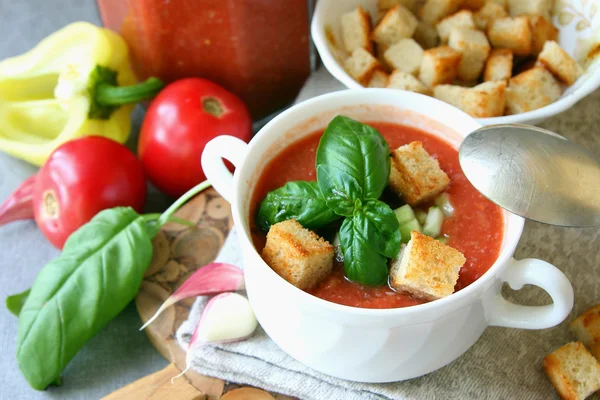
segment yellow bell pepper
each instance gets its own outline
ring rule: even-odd
[[[136,102],[154,96],[164,85],[159,79],[151,78],[135,86],[136,79],[130,65],[126,43],[119,35],[109,30],[85,22],[78,22],[69,25],[45,38],[34,48],[26,53],[0,62],[0,150],[39,166],[43,164],[53,150],[66,141],[86,135],[99,135],[124,143],[128,138],[131,126],[130,115]]]

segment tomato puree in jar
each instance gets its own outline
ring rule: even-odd
[[[241,97],[249,108],[254,119],[259,119],[283,107],[294,99],[310,72],[309,45],[309,15],[308,0],[98,0],[101,16],[106,26],[121,33],[129,45],[135,70],[140,80],[153,75],[169,82],[185,77],[203,77],[218,83]]]

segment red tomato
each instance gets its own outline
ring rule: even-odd
[[[70,234],[89,221],[101,210],[119,206],[130,206],[140,213],[143,209],[146,192],[146,187],[143,169],[133,153],[124,146],[112,140],[97,136],[88,136],[67,142],[56,149],[37,173],[33,191],[33,204],[36,223],[45,236],[54,246],[61,249]]]
[[[248,109],[238,97],[213,82],[198,78],[189,78],[174,82],[161,91],[151,102],[142,125],[138,146],[138,154],[148,178],[159,190],[171,196],[178,197],[206,179],[201,166],[200,157],[205,146],[212,138],[224,134],[234,136],[246,141],[250,140],[252,132],[252,121]]]

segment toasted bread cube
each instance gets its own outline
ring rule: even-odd
[[[573,400],[582,400],[589,396],[600,388],[600,365],[597,361],[584,346],[581,342],[571,342],[559,348],[547,356],[543,362],[543,366],[549,379],[562,399]]]
[[[420,81],[414,76],[408,73],[399,70],[395,70],[390,76],[388,81],[387,88],[397,89],[409,91],[424,94],[430,94],[429,89]]]
[[[552,40],[553,41],[546,41],[542,51],[538,57],[538,61],[544,65],[559,80],[567,85],[571,85],[583,74],[583,70],[576,61],[572,58],[559,46],[557,42]]]
[[[354,50],[351,56],[344,63],[345,68],[353,78],[363,85],[367,85],[375,71],[383,68],[379,61],[369,52],[363,48],[359,48]]]
[[[371,88],[384,88],[388,85],[389,76],[385,71],[381,70],[376,70],[372,76],[367,86]]]
[[[295,220],[288,220],[272,225],[267,235],[266,244],[262,252],[262,256],[265,261],[273,270],[287,281],[299,288],[305,290],[312,288],[331,272],[334,250],[332,245],[312,231],[306,229]]]
[[[438,46],[440,39],[436,28],[434,25],[419,21],[413,37],[418,44],[424,49],[432,48]]]
[[[507,11],[508,11],[508,0],[486,0],[486,4],[488,2],[494,3],[501,6],[503,8]]]
[[[418,6],[417,0],[378,0],[378,8],[381,10],[387,10],[393,7],[398,4],[399,4],[414,12],[415,12]]]
[[[420,68],[420,77],[421,81],[430,87],[440,84],[452,82],[458,75],[459,64],[462,58],[462,54],[448,46],[442,46],[430,49],[424,51],[422,62]]]
[[[595,344],[600,344],[600,304],[588,309],[577,318],[570,323],[569,327],[571,331],[576,337],[580,341],[586,346],[591,346]]]
[[[431,24],[435,24],[443,18],[447,16],[456,12],[460,8],[462,0],[427,0],[423,7],[421,8],[420,12],[420,16],[421,20],[427,23]]]
[[[397,259],[392,260],[390,271],[390,284],[396,290],[407,292],[416,297],[431,301],[445,297],[453,293],[460,271],[466,260],[463,254],[457,250],[417,231],[412,231],[410,240]]]
[[[507,85],[505,81],[491,81],[483,83],[471,88],[452,85],[439,85],[434,88],[434,97],[450,104],[462,110],[475,118],[486,118],[503,116],[506,104],[506,87]]]
[[[439,162],[426,151],[421,142],[415,141],[398,148],[391,153],[391,171],[389,181],[389,185],[394,192],[400,196],[409,204],[413,206],[432,199],[445,190],[450,182],[448,175],[440,168]]]
[[[384,54],[384,57],[388,65],[392,68],[412,74],[416,74],[419,70],[423,55],[423,50],[415,40],[411,39],[403,39],[398,42],[387,49]]]
[[[543,49],[544,45],[546,41],[552,40],[556,41],[558,38],[558,30],[549,20],[542,16],[530,16],[529,18],[532,31],[532,54],[537,56]]]
[[[517,114],[526,112],[541,108],[555,101],[560,97],[562,90],[559,83],[550,72],[542,66],[537,66],[509,79],[509,86],[507,90],[507,110],[508,114]]]
[[[463,0],[461,3],[461,7],[469,10],[476,11],[480,9],[484,6],[485,2],[485,0]]]
[[[478,12],[474,14],[474,20],[477,27],[478,28],[485,31],[488,26],[490,21],[496,18],[503,18],[509,15],[506,9],[500,5],[495,2],[488,1]]]
[[[384,17],[378,24],[373,31],[371,35],[372,39],[379,44],[383,44],[389,46],[394,44],[404,38],[409,38],[413,35],[418,23],[416,17],[405,7],[399,4],[389,10]]]
[[[468,81],[474,81],[480,76],[482,72],[491,49],[488,40],[483,32],[475,29],[465,28],[454,28],[451,32],[449,38],[449,46],[454,49],[462,53],[462,58],[459,65],[458,76],[461,80]]]
[[[554,0],[508,0],[508,5],[509,11],[511,16],[532,15],[540,15],[548,19],[551,19],[551,17]]]
[[[373,46],[369,36],[371,29],[371,21],[369,13],[360,6],[353,11],[343,14],[341,18],[342,39],[345,47],[348,52],[351,53],[358,48],[363,48],[373,53]]]
[[[450,32],[455,28],[469,28],[474,29],[475,25],[472,12],[468,10],[463,10],[444,18],[436,25],[438,33],[442,43],[444,44],[448,43]]]
[[[493,49],[491,51],[486,64],[483,77],[484,81],[488,81],[509,80],[512,74],[513,60],[513,54],[511,50],[507,49]]]
[[[493,19],[488,26],[487,32],[489,40],[494,48],[507,48],[512,50],[515,55],[525,56],[531,53],[532,47],[532,33],[528,18],[524,16],[512,18],[503,18]]]

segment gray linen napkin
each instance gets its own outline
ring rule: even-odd
[[[197,348],[193,357],[192,368],[200,373],[242,384],[246,384],[308,400],[401,399],[558,399],[541,367],[542,357],[574,338],[568,334],[567,324],[563,323],[557,327],[541,331],[534,331],[500,328],[488,328],[479,341],[465,354],[449,365],[428,375],[407,381],[387,384],[368,384],[351,382],[327,376],[305,366],[290,357],[277,347],[259,326],[253,337],[243,342]],[[600,256],[596,249],[600,239],[600,229],[565,229],[528,222],[517,253],[517,258],[536,257],[550,261],[561,268],[574,285],[576,296],[575,310],[568,320],[600,301],[600,286],[597,281],[600,274]],[[598,132],[597,122],[586,115],[594,115],[594,109],[600,98],[597,92],[593,99],[559,120],[554,120],[546,126],[592,147],[600,143],[589,142],[589,132]],[[299,100],[342,88],[326,71],[321,70],[313,74],[300,96]],[[207,299],[200,297],[194,304],[189,318],[176,333],[179,343],[185,350]],[[528,287],[517,293],[507,288],[505,295],[512,300],[523,304],[538,305],[549,303],[548,296],[538,288]],[[242,267],[235,231],[231,232],[218,256],[217,261],[229,262]]]

